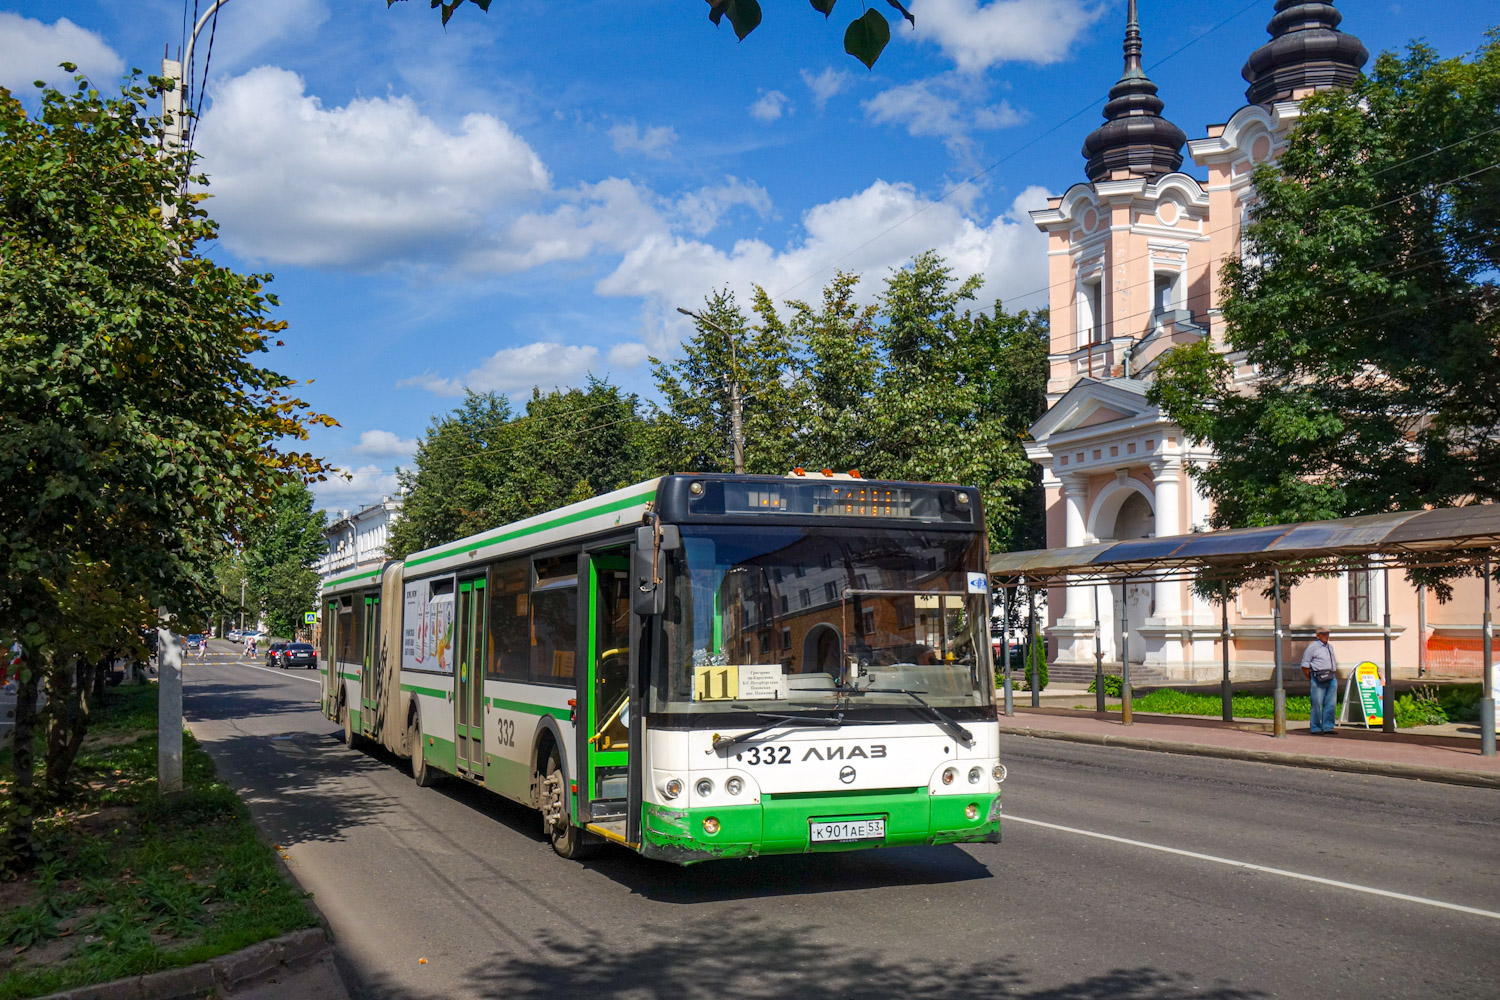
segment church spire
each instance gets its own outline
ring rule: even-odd
[[[1157,96],[1157,88],[1142,68],[1142,44],[1135,0],[1129,0],[1124,45],[1124,71],[1109,93],[1109,99],[1103,110],[1106,121],[1086,137],[1082,152],[1087,159],[1086,172],[1090,180],[1096,182],[1120,176],[1151,177],[1177,170],[1182,162],[1181,148],[1186,138],[1182,130],[1160,115],[1165,103]]]
[[[1246,93],[1248,103],[1268,105],[1302,96],[1308,91],[1351,86],[1369,56],[1358,37],[1336,30],[1343,17],[1331,2],[1303,2],[1299,0],[1278,0],[1273,18],[1266,27],[1271,39],[1252,53],[1242,70],[1242,75],[1249,84]]]

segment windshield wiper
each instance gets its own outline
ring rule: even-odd
[[[970,746],[974,745],[974,739],[970,731],[953,719],[920,697],[921,692],[903,689],[866,688],[866,693],[895,693],[907,695],[921,705],[939,725],[961,743]]]
[[[714,750],[727,750],[777,727],[804,728],[840,728],[843,724],[845,715],[841,712],[831,717],[815,717],[776,715],[765,713],[754,713],[758,718],[773,720],[766,725],[741,735],[715,737],[712,745]]]

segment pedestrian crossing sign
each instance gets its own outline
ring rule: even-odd
[[[316,612],[306,612],[304,615],[304,623],[309,625],[316,623]]]

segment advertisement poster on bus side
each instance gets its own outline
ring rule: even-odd
[[[452,592],[430,595],[431,581],[407,582],[404,590],[403,645],[403,668],[451,673],[453,669],[454,596]]]

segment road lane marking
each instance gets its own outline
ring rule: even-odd
[[[1253,871],[1316,883],[1333,887],[1451,910],[1494,919],[1500,919],[1500,913],[1453,903],[1330,879],[1252,863],[1240,861],[1142,841],[1005,814],[1004,821],[1016,822],[1103,840]]]
[[[264,671],[281,677],[300,680],[319,684],[319,677],[293,673],[280,669],[268,668],[240,661],[230,664]]]

